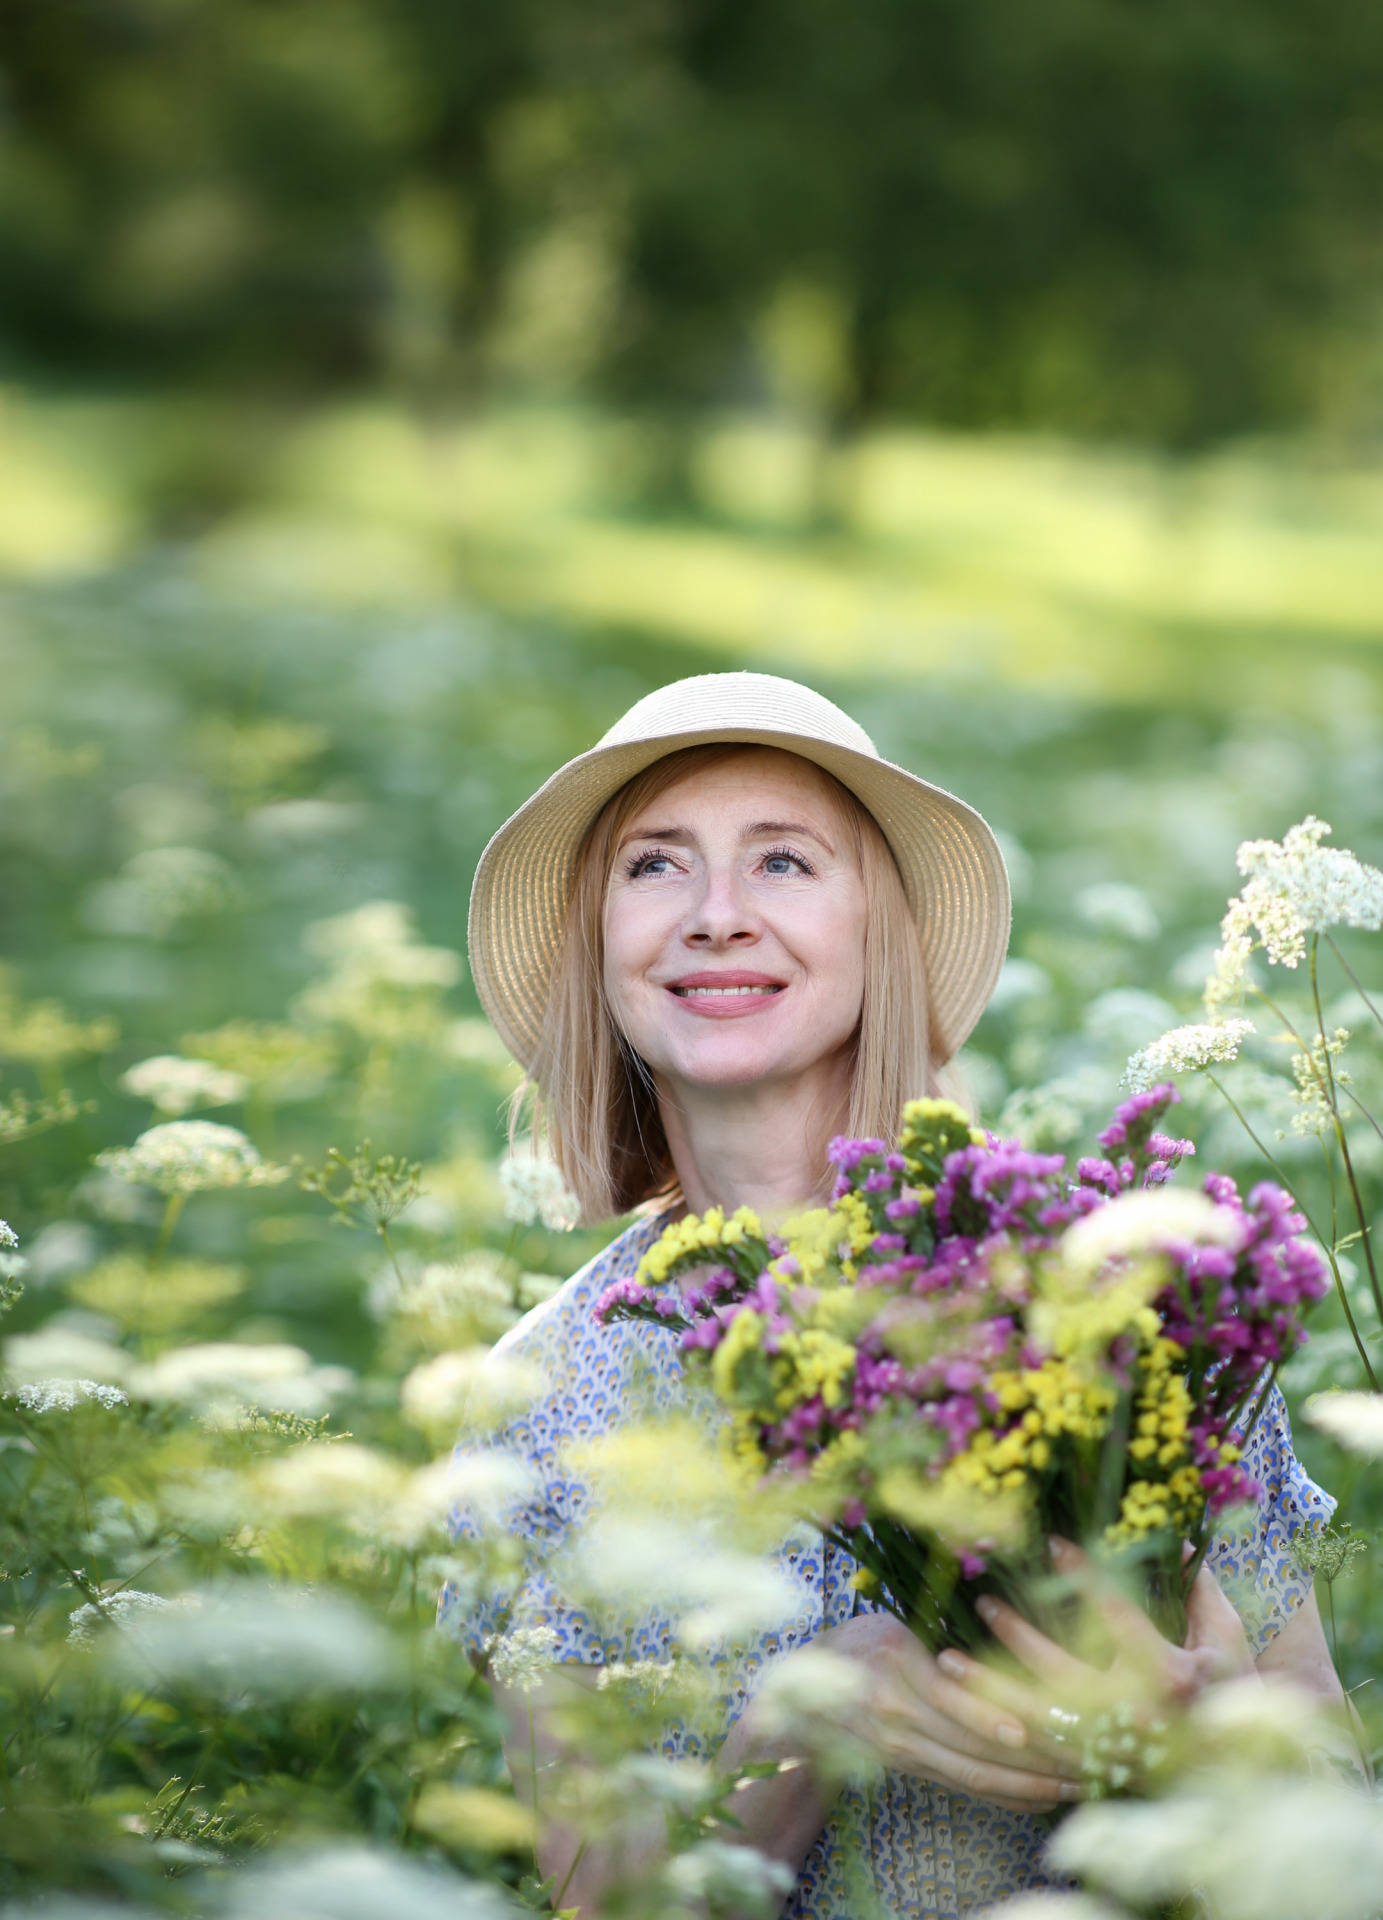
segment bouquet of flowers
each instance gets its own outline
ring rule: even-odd
[[[1172,1640],[1184,1638],[1184,1601],[1218,1513],[1258,1492],[1241,1465],[1241,1436],[1262,1411],[1276,1367],[1303,1341],[1302,1312],[1327,1289],[1324,1261],[1296,1236],[1304,1224],[1281,1189],[1265,1182],[1242,1200],[1232,1180],[1211,1174],[1199,1192],[1166,1186],[1192,1146],[1157,1130],[1179,1094],[1161,1085],[1128,1099],[1099,1139],[1102,1155],[1067,1163],[973,1129],[958,1106],[936,1099],[908,1104],[896,1152],[879,1140],[834,1140],[829,1153],[837,1172],[833,1201],[772,1233],[747,1209],[685,1217],[668,1228],[630,1279],[608,1289],[595,1310],[602,1319],[638,1318],[679,1329],[688,1371],[704,1374],[727,1413],[734,1446],[752,1475],[791,1475],[802,1484],[805,1511],[860,1564],[857,1581],[909,1624],[932,1650],[985,1642],[975,1599],[995,1591],[1038,1619],[1051,1584],[1047,1540],[1055,1532],[1137,1567],[1149,1611]]]

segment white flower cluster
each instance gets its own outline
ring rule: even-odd
[[[507,1273],[505,1259],[496,1249],[479,1248],[455,1261],[429,1262],[416,1273],[400,1275],[391,1267],[385,1268],[368,1292],[367,1303],[372,1313],[381,1318],[396,1314],[418,1320],[456,1340],[462,1336],[482,1341],[498,1339],[519,1318],[514,1285]]]
[[[347,1026],[365,1037],[390,1042],[436,1037],[438,995],[460,979],[461,961],[457,952],[420,943],[410,910],[398,902],[378,901],[308,927],[303,941],[308,951],[327,963],[328,973],[299,996],[298,1009],[309,1021]]]
[[[1068,1268],[1078,1274],[1093,1276],[1110,1260],[1137,1260],[1184,1242],[1239,1248],[1243,1233],[1242,1222],[1230,1208],[1216,1205],[1203,1193],[1173,1186],[1126,1191],[1068,1227],[1060,1243]]]
[[[133,1393],[148,1401],[195,1406],[218,1424],[231,1423],[245,1406],[312,1416],[326,1412],[335,1396],[350,1390],[355,1378],[346,1368],[315,1365],[303,1349],[284,1343],[246,1344],[231,1342],[196,1343],[171,1350],[132,1372],[129,1383]]]
[[[126,1627],[135,1619],[150,1613],[169,1610],[177,1604],[163,1596],[131,1588],[103,1597],[100,1601],[86,1604],[75,1610],[68,1620],[68,1640],[73,1646],[85,1649],[94,1645],[97,1626],[108,1624],[118,1629]]]
[[[130,1068],[120,1079],[121,1089],[135,1097],[148,1100],[161,1112],[177,1118],[197,1108],[225,1105],[244,1099],[249,1083],[244,1075],[215,1065],[211,1062],[174,1055],[162,1055],[149,1058]]]
[[[726,1905],[766,1910],[768,1901],[779,1899],[791,1890],[796,1876],[788,1867],[747,1845],[707,1838],[671,1860],[665,1872],[665,1879],[676,1899],[700,1907],[709,1902],[716,1908]]]
[[[167,1195],[190,1195],[207,1189],[277,1184],[288,1177],[288,1169],[266,1164],[248,1137],[241,1130],[209,1121],[183,1120],[158,1125],[140,1135],[130,1147],[109,1149],[97,1155],[95,1162],[123,1181],[150,1186]]]
[[[1292,1132],[1301,1137],[1318,1137],[1333,1124],[1334,1112],[1330,1092],[1332,1086],[1346,1087],[1352,1082],[1348,1070],[1336,1064],[1350,1037],[1348,1029],[1338,1028],[1330,1038],[1316,1037],[1311,1044],[1310,1051],[1293,1053],[1292,1066],[1295,1083],[1292,1096],[1296,1109],[1291,1122]]]
[[[9,1249],[17,1248],[19,1242],[16,1234],[6,1221],[0,1219],[0,1248]]]
[[[631,1662],[612,1662],[600,1668],[597,1683],[599,1691],[616,1689],[629,1694],[641,1702],[652,1703],[661,1697],[676,1670],[676,1662],[670,1661],[639,1660]]]
[[[1184,1025],[1171,1030],[1129,1057],[1122,1084],[1135,1091],[1145,1090],[1177,1074],[1201,1070],[1210,1065],[1234,1060],[1245,1038],[1255,1030],[1252,1022],[1244,1018],[1232,1018],[1223,1021]]]
[[[543,1390],[543,1376],[528,1363],[496,1355],[492,1350],[479,1346],[440,1354],[414,1368],[401,1384],[400,1403],[405,1417],[422,1429],[454,1431],[458,1421],[479,1428],[493,1425],[520,1410]]]
[[[1208,1011],[1231,1000],[1242,990],[1249,954],[1260,944],[1270,962],[1294,969],[1305,955],[1305,934],[1339,925],[1376,930],[1383,926],[1383,872],[1360,862],[1351,851],[1319,845],[1332,829],[1314,816],[1289,829],[1281,844],[1268,840],[1244,842],[1238,851],[1236,864],[1248,883],[1230,903],[1221,927],[1222,943],[1205,994]]]
[[[85,1378],[66,1379],[51,1378],[8,1386],[4,1390],[6,1396],[14,1399],[17,1405],[31,1412],[71,1411],[84,1402],[94,1402],[108,1409],[128,1403],[128,1396],[119,1387]]]
[[[522,1225],[541,1224],[550,1230],[565,1231],[575,1226],[580,1217],[579,1203],[571,1192],[555,1162],[532,1153],[520,1153],[506,1158],[500,1165],[499,1177],[505,1200],[505,1217]]]
[[[1328,1434],[1348,1450],[1374,1458],[1383,1457],[1383,1394],[1354,1391],[1331,1391],[1313,1396],[1306,1404],[1306,1417],[1315,1426]]]
[[[544,1674],[556,1664],[558,1636],[551,1627],[540,1626],[532,1628],[519,1628],[501,1636],[492,1636],[485,1644],[489,1676],[503,1685],[517,1687],[526,1693],[538,1687]]]

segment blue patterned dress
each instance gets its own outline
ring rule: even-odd
[[[688,1405],[675,1333],[643,1322],[599,1326],[592,1307],[608,1284],[631,1273],[663,1225],[656,1218],[634,1225],[503,1338],[495,1353],[534,1364],[546,1379],[545,1395],[490,1443],[520,1457],[532,1473],[538,1490],[513,1523],[546,1562],[573,1538],[582,1520],[587,1491],[563,1461],[568,1443],[597,1439],[628,1422],[633,1406],[669,1415]],[[906,1920],[930,1914],[958,1920],[1022,1890],[1051,1884],[1043,1869],[1044,1828],[1034,1819],[909,1776],[889,1772],[869,1791],[846,1789],[808,1855],[785,1911],[785,1920],[841,1920],[859,1906],[852,1896],[863,1863],[873,1903]],[[1303,1525],[1324,1526],[1335,1503],[1310,1480],[1294,1456],[1285,1406],[1275,1389],[1247,1451],[1245,1466],[1263,1488],[1255,1525],[1215,1539],[1208,1562],[1237,1607],[1255,1654],[1267,1646],[1310,1589],[1290,1559],[1290,1540]],[[675,1620],[656,1611],[619,1623],[566,1597],[545,1567],[536,1567],[513,1594],[466,1608],[455,1594],[443,1595],[441,1624],[477,1656],[489,1635],[509,1627],[547,1625],[558,1635],[558,1660],[598,1666],[624,1661],[667,1658],[675,1639]],[[750,1699],[767,1664],[871,1605],[849,1585],[854,1562],[805,1529],[780,1548],[776,1565],[795,1587],[799,1603],[779,1625],[725,1651],[721,1661],[729,1727]],[[669,1758],[705,1751],[695,1732],[674,1724],[663,1743]]]

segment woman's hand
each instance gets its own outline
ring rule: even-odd
[[[850,1731],[869,1746],[887,1768],[931,1780],[945,1788],[988,1799],[1016,1812],[1035,1813],[1081,1797],[1078,1756],[1025,1725],[1021,1716],[948,1677],[952,1655],[931,1656],[914,1634],[889,1614],[865,1614],[824,1632],[815,1643],[860,1665],[867,1680],[859,1706],[851,1718]]]
[[[1168,1643],[1144,1611],[1109,1587],[1087,1556],[1068,1542],[1054,1538],[1050,1545],[1056,1572],[1081,1594],[1114,1651],[1108,1666],[1094,1666],[1064,1649],[1003,1602],[987,1596],[977,1606],[997,1640],[1013,1655],[1021,1672],[1006,1672],[961,1654],[941,1656],[965,1690],[1022,1720],[1031,1729],[1049,1727],[1060,1714],[1128,1704],[1154,1715],[1167,1706],[1189,1704],[1212,1683],[1255,1672],[1241,1621],[1211,1574],[1202,1567],[1187,1598],[1187,1636],[1182,1648]]]

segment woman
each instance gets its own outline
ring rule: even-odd
[[[640,701],[594,750],[563,767],[490,843],[476,876],[471,919],[472,970],[486,1011],[529,1074],[550,1145],[588,1220],[653,1209],[501,1343],[501,1352],[535,1361],[548,1377],[545,1395],[501,1440],[525,1458],[541,1489],[520,1527],[550,1548],[579,1529],[587,1493],[563,1462],[564,1443],[618,1428],[638,1394],[666,1411],[683,1395],[674,1335],[647,1325],[596,1326],[590,1310],[604,1287],[632,1270],[677,1209],[746,1205],[769,1215],[820,1201],[828,1191],[827,1142],[836,1133],[888,1135],[906,1098],[931,1090],[984,1009],[1008,945],[1009,896],[1002,858],[989,827],[966,805],[880,758],[864,731],[818,694],[771,676],[723,673],[680,682]],[[882,1787],[829,1804],[805,1768],[759,1781],[735,1799],[745,1838],[795,1878],[784,1911],[795,1920],[848,1913],[847,1833],[863,1839],[877,1897],[896,1913],[961,1915],[1042,1880],[1043,1812],[1081,1795],[1070,1751],[1042,1732],[1040,1684],[1073,1662],[1008,1609],[996,1606],[991,1627],[1035,1678],[1031,1689],[1000,1681],[958,1653],[936,1658],[850,1586],[851,1562],[830,1545],[793,1540],[777,1556],[800,1597],[789,1618],[728,1658],[729,1724],[718,1761],[726,1771],[777,1753],[756,1727],[754,1676],[809,1642],[851,1658],[861,1671],[855,1723],[886,1764]],[[1297,1465],[1277,1398],[1253,1439],[1248,1467],[1267,1489],[1255,1529],[1217,1542],[1210,1563],[1235,1589],[1238,1615],[1207,1570],[1193,1589],[1187,1647],[1172,1648],[1133,1610],[1103,1603],[1122,1657],[1155,1663],[1168,1697],[1188,1698],[1214,1679],[1258,1664],[1340,1699],[1309,1583],[1290,1564],[1290,1535],[1332,1506]],[[505,1619],[553,1628],[563,1669],[528,1699],[496,1686],[519,1790],[553,1743],[547,1717],[565,1690],[614,1660],[667,1654],[674,1626],[654,1614],[618,1636],[535,1571]],[[551,1827],[540,1836],[539,1860],[584,1920],[597,1916],[616,1863]],[[461,1623],[476,1651],[497,1623],[494,1617]],[[1058,1544],[1058,1560],[1079,1571],[1082,1556]]]

